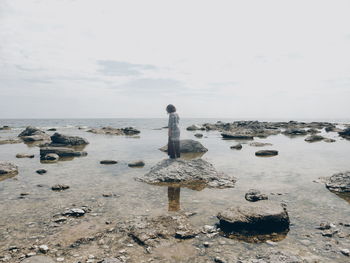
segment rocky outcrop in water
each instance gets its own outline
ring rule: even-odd
[[[152,184],[169,184],[176,183],[180,185],[184,185],[200,183],[204,184],[210,188],[227,188],[234,187],[236,180],[234,177],[230,177],[222,173],[219,173],[213,166],[213,165],[201,159],[189,160],[179,160],[165,159],[153,167],[151,169],[148,173],[143,176],[136,179],[136,180]]]
[[[0,130],[11,130],[11,128],[9,126],[5,125],[1,127],[0,126]]]
[[[258,151],[254,154],[257,156],[266,156],[266,157],[270,156],[274,156],[278,155],[278,151],[276,150],[261,150],[259,151]]]
[[[186,130],[191,131],[204,130],[206,129],[202,126],[194,124],[195,125],[192,125],[186,128]]]
[[[268,198],[269,197],[265,194],[260,194],[262,193],[258,190],[254,189],[250,189],[245,195],[245,198],[247,201],[254,202],[262,200],[267,200]]]
[[[75,151],[75,150],[71,148],[61,147],[43,147],[41,148],[40,149],[40,154],[41,158],[47,156],[45,155],[53,153],[56,154],[60,157],[75,157],[86,156],[87,154],[86,152],[82,151]]]
[[[29,142],[44,141],[49,142],[50,140],[50,136],[43,131],[35,127],[29,126],[17,136],[19,137],[25,142]]]
[[[17,153],[19,154],[16,154],[16,158],[34,158],[34,154],[21,153]]]
[[[90,143],[85,139],[81,137],[75,136],[70,136],[61,134],[56,132],[51,137],[51,142],[52,140],[51,146],[70,146],[85,145]]]
[[[88,130],[87,132],[89,132],[97,134],[101,134],[118,135],[126,135],[130,136],[135,135],[140,133],[140,131],[132,127],[120,128],[106,127],[102,127],[104,128],[96,128]]]
[[[128,166],[131,167],[143,167],[145,165],[144,161],[140,160],[136,160],[138,161],[135,161],[128,163]]]
[[[307,131],[303,129],[291,128],[290,129],[286,129],[286,130],[282,132],[282,134],[291,136],[306,135],[307,133]]]
[[[317,135],[311,135],[306,138],[305,139],[306,142],[314,142],[321,141],[325,139],[323,136]]]
[[[203,146],[200,142],[194,140],[188,139],[184,139],[186,140],[180,140],[180,152],[183,153],[199,153],[206,152],[209,150]],[[167,145],[166,145],[159,149],[162,150],[160,151],[167,152]]]
[[[272,144],[270,143],[254,142],[252,143],[251,143],[248,145],[255,147],[261,147],[268,146],[272,146]]]
[[[221,133],[221,135],[224,139],[228,139],[245,140],[253,140],[254,138],[253,136],[249,135],[239,134],[235,133],[223,132],[225,133]]]
[[[117,164],[118,162],[114,160],[104,160],[100,161],[100,164],[110,165],[113,164]]]
[[[240,150],[242,149],[242,144],[239,143],[239,144],[234,145],[229,148],[233,149]]]
[[[339,132],[338,131],[339,136],[340,136],[346,139],[350,139],[350,127],[348,128],[347,128]]]
[[[339,192],[350,192],[350,171],[346,171],[344,172],[336,173],[327,179],[325,184],[328,189],[332,191]]]
[[[285,208],[279,203],[267,200],[262,200],[262,201],[250,203],[246,203],[241,205],[234,206],[223,211],[218,213],[217,217],[220,221],[220,227],[223,231],[227,233],[238,232],[246,232],[244,231],[259,233],[264,233],[281,232],[287,230],[289,227],[289,223],[290,223],[288,214]]]
[[[14,175],[18,173],[18,167],[15,165],[9,162],[0,161],[0,176],[5,175]]]

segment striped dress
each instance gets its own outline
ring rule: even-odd
[[[177,113],[170,113],[169,116],[169,120],[168,127],[171,133],[170,140],[175,141],[179,141],[180,139],[179,118],[180,119]]]

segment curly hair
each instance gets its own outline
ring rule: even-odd
[[[169,113],[177,112],[176,111],[176,109],[174,105],[170,104],[166,107],[166,111]]]

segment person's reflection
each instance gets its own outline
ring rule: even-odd
[[[173,187],[169,186],[168,189],[168,211],[179,211],[180,209],[180,187]]]

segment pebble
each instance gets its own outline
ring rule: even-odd
[[[47,171],[46,169],[40,169],[36,170],[36,173],[40,174],[44,174],[48,172]]]
[[[55,260],[58,262],[63,262],[65,259],[62,257],[60,257]]]
[[[209,247],[210,245],[210,243],[209,242],[205,242],[203,243],[204,247]]]
[[[348,249],[341,249],[340,251],[343,255],[348,256],[350,256],[350,250]]]
[[[277,246],[277,243],[270,240],[267,240],[266,243],[267,244],[271,246]]]
[[[45,254],[46,253],[49,251],[49,247],[46,245],[40,245],[39,247],[39,251]]]

